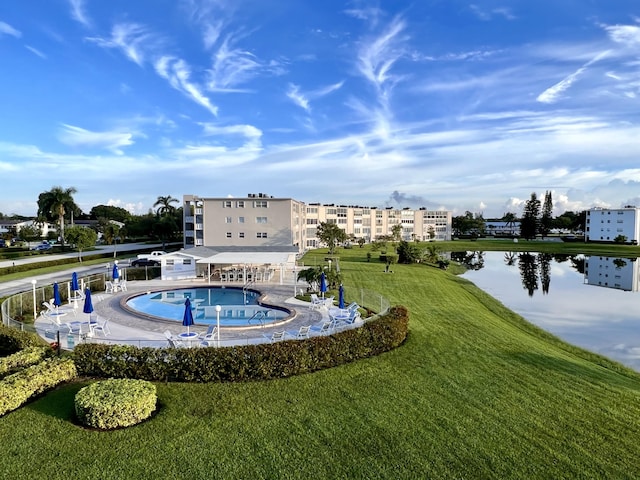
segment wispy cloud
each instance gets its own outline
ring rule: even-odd
[[[484,9],[472,3],[469,7],[470,9],[477,18],[483,21],[489,21],[498,16],[503,18],[507,20],[514,20],[518,18],[512,13],[510,8],[506,7],[501,7],[490,9]]]
[[[118,155],[123,155],[122,147],[133,145],[132,133],[112,132],[95,132],[71,125],[63,124],[58,136],[58,140],[67,145],[75,147],[98,148],[107,149]]]
[[[163,56],[158,59],[154,65],[156,72],[162,77],[166,79],[172,87],[186,95],[194,101],[207,109],[215,116],[218,114],[218,107],[212,104],[209,98],[207,98],[196,84],[190,81],[191,71],[189,67],[185,61],[169,56]]]
[[[43,53],[37,49],[28,45],[25,45],[25,48],[39,57],[45,59],[48,57]]]
[[[72,18],[80,23],[87,28],[91,28],[91,22],[85,11],[85,0],[69,0],[70,5],[71,9],[71,14]]]
[[[294,103],[302,108],[307,112],[311,112],[310,100],[314,100],[325,96],[339,89],[344,85],[344,80],[333,84],[303,93],[298,85],[290,83],[286,94]]]
[[[636,25],[616,25],[614,26],[604,26],[610,38],[615,42],[631,48],[637,48],[640,44],[640,27]]]
[[[289,84],[288,90],[286,93],[287,97],[292,100],[295,104],[299,106],[308,112],[310,111],[309,100],[305,95],[300,92],[300,86],[293,84]]]
[[[577,70],[563,79],[563,80],[548,88],[537,97],[537,101],[543,103],[555,103],[565,91],[569,89],[574,82],[587,70],[589,66],[606,57],[609,51],[605,51],[598,54],[592,59]]]
[[[121,50],[128,58],[139,66],[143,66],[147,53],[155,48],[159,40],[143,26],[135,23],[120,23],[112,26],[111,38],[107,39],[99,37],[89,37],[86,39],[104,48],[115,48]]]
[[[22,33],[10,25],[4,22],[0,21],[0,36],[5,35],[9,35],[18,38],[22,37]]]

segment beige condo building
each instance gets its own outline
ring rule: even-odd
[[[295,246],[300,252],[321,246],[316,234],[319,223],[334,223],[344,230],[348,237],[356,241],[361,238],[369,242],[392,233],[396,225],[402,225],[401,236],[403,240],[436,241],[451,240],[452,215],[450,211],[405,208],[400,209],[313,203],[308,204],[289,198],[277,198],[261,193],[238,197],[201,197],[194,195],[183,196],[184,220],[184,248],[203,246],[238,246],[242,247]]]

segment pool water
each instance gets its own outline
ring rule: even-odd
[[[185,302],[188,297],[191,303],[192,311],[195,324],[204,325],[217,324],[216,304],[221,306],[220,317],[220,327],[254,327],[266,325],[283,319],[289,315],[288,311],[258,305],[259,291],[229,287],[198,287],[151,292],[129,298],[125,303],[128,308],[136,312],[168,320],[182,322],[185,310]]]

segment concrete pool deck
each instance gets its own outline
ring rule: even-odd
[[[97,315],[99,323],[107,319],[110,333],[105,336],[98,334],[90,339],[83,335],[74,335],[69,338],[66,328],[60,329],[60,339],[62,348],[71,348],[81,342],[136,345],[142,347],[167,347],[168,342],[164,332],[168,330],[175,336],[187,329],[178,321],[152,319],[130,313],[121,306],[121,302],[130,296],[151,291],[181,288],[216,287],[221,285],[217,283],[211,285],[191,280],[178,281],[152,280],[148,281],[127,281],[127,291],[114,293],[92,292],[93,318]],[[311,309],[309,302],[300,301],[293,296],[294,285],[265,284],[253,285],[252,289],[262,292],[262,300],[269,304],[285,307],[293,312],[291,319],[272,325],[248,327],[221,327],[220,332],[220,346],[243,345],[269,342],[272,334],[284,330],[294,335],[301,326],[319,327],[330,318],[327,309]],[[41,315],[36,321],[36,330],[49,341],[53,341],[52,336],[57,327]],[[84,322],[88,321],[88,315],[82,312],[82,301],[75,311],[70,310],[64,321],[71,322],[75,321]],[[188,329],[193,332],[204,334],[209,326],[195,324]],[[241,283],[237,285],[225,283],[228,287],[242,287]]]

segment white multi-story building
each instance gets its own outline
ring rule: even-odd
[[[593,208],[586,212],[585,232],[586,240],[596,242],[614,242],[617,238],[626,237],[625,243],[638,244],[640,237],[640,209],[630,206],[622,208],[616,209]]]
[[[312,203],[307,204],[288,198],[276,198],[263,194],[251,194],[246,197],[230,198],[207,198],[190,195],[184,196],[184,240],[185,248],[200,246],[296,246],[299,252],[320,246],[316,233],[319,223],[332,223],[344,230],[348,237],[357,240],[362,238],[367,242],[392,234],[394,226],[401,225],[401,238],[405,240],[436,241],[451,240],[452,215],[450,211],[405,208],[399,209]]]
[[[320,223],[334,223],[344,230],[347,236],[357,240],[361,238],[368,242],[375,240],[382,237],[392,235],[395,225],[401,225],[401,236],[402,240],[441,241],[451,239],[451,233],[452,213],[447,211],[435,211],[424,208],[416,210],[407,208],[401,209],[369,207],[312,203],[306,205],[306,221],[307,225],[306,234],[308,248],[316,248],[320,245],[316,235],[317,227]]]

